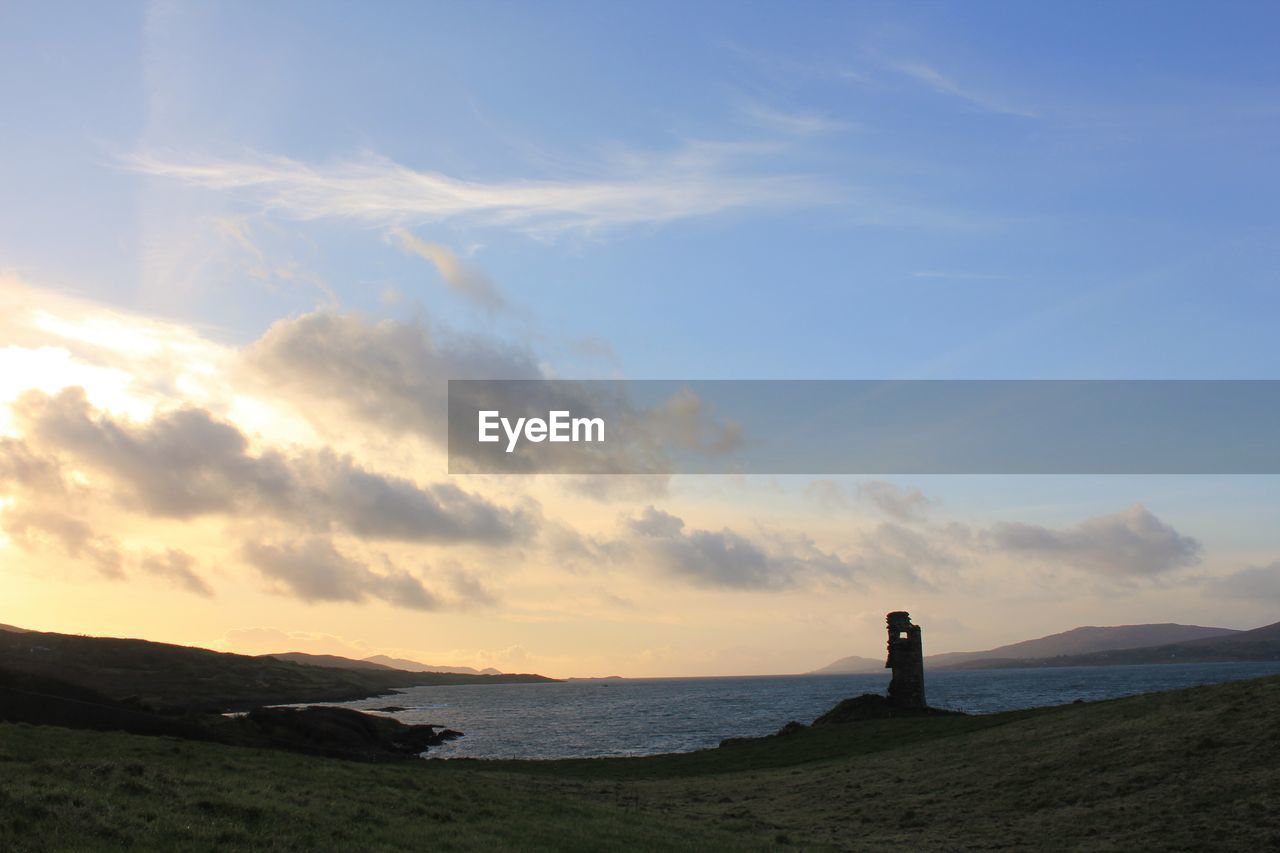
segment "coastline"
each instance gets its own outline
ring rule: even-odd
[[[1098,702],[980,716],[864,720],[726,748],[631,759],[360,763],[259,748],[0,723],[0,757],[6,768],[5,797],[0,802],[0,845],[16,850],[84,848],[119,849],[333,848],[420,849],[426,842],[466,849],[629,848],[707,850],[802,848],[1042,848],[1047,837],[1062,848],[1267,849],[1280,831],[1268,794],[1280,781],[1280,745],[1272,724],[1280,708],[1280,676]]]

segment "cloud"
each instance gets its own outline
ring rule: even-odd
[[[431,541],[500,544],[527,537],[534,520],[526,511],[502,508],[449,482],[420,486],[406,479],[369,472],[347,457],[324,450],[296,458],[293,464],[299,481],[303,483],[307,497],[300,509],[303,514],[332,518],[351,532],[361,536],[413,542]]]
[[[612,475],[606,474],[562,475],[557,479],[567,492],[601,502],[617,502],[651,500],[662,498],[668,494],[671,480],[671,474],[626,474]]]
[[[240,160],[136,154],[124,162],[135,170],[208,190],[235,191],[250,195],[264,208],[302,219],[337,218],[376,226],[396,228],[453,220],[513,228],[542,235],[628,225],[661,223],[744,208],[791,207],[832,200],[832,193],[818,182],[799,176],[736,174],[727,171],[727,155],[742,152],[742,146],[692,144],[660,156],[634,156],[596,178],[561,180],[475,181],[409,168],[375,153],[322,165],[310,165],[281,156],[253,155]]]
[[[868,481],[857,485],[857,497],[872,504],[881,512],[897,521],[910,523],[923,521],[929,509],[939,502],[926,496],[918,489],[907,489],[886,481]],[[807,483],[802,496],[827,510],[847,509],[850,505],[850,500],[844,488],[835,480],[819,479]]]
[[[53,497],[65,492],[66,487],[58,461],[54,458],[34,452],[25,442],[11,438],[0,438],[0,493],[21,490]]]
[[[542,379],[542,372],[531,353],[490,340],[434,333],[422,324],[386,320],[372,321],[358,315],[323,311],[275,322],[260,339],[244,351],[245,366],[275,392],[318,403],[340,406],[353,416],[384,429],[421,434],[442,448],[447,442],[447,379]]]
[[[649,506],[640,512],[620,519],[620,536],[612,541],[586,543],[591,547],[598,547],[613,561],[640,560],[660,572],[701,586],[742,590],[775,590],[793,587],[810,582],[833,582],[839,585],[855,584],[864,573],[882,574],[883,567],[859,556],[848,558],[820,548],[807,535],[796,533],[763,533],[753,539],[726,527],[717,531],[688,528],[680,517]]]
[[[762,127],[781,133],[798,136],[812,136],[830,132],[849,129],[851,125],[822,114],[811,112],[785,111],[756,102],[749,102],[742,107],[742,113],[750,121]]]
[[[217,218],[213,222],[215,232],[236,249],[243,260],[242,267],[248,276],[259,281],[270,291],[278,291],[281,285],[294,286],[300,285],[313,288],[324,296],[326,304],[338,304],[340,300],[336,293],[322,277],[306,270],[294,259],[288,257],[269,262],[267,253],[253,238],[249,216],[227,216]]]
[[[1053,529],[1036,525],[1006,522],[997,523],[984,532],[983,539],[987,545],[1009,556],[1041,560],[1115,578],[1153,577],[1200,562],[1202,546],[1196,539],[1183,535],[1156,517],[1140,504],[1118,513],[1090,518],[1068,529]]]
[[[455,407],[457,416],[473,409],[501,409],[505,417],[544,416],[552,409],[604,416],[616,435],[626,435],[628,440],[569,446],[545,443],[513,458],[504,453],[502,445],[459,445],[450,450],[455,472],[493,452],[504,466],[523,464],[525,473],[591,471],[593,476],[565,478],[560,484],[578,494],[599,499],[640,496],[651,498],[664,493],[671,468],[670,450],[712,455],[730,452],[743,442],[740,426],[717,419],[711,408],[689,389],[680,389],[648,408],[634,406],[623,383],[558,382],[532,388],[519,380],[547,378],[535,357],[528,351],[508,347],[486,337],[462,337],[415,323],[371,320],[360,315],[320,311],[277,322],[243,354],[244,370],[271,393],[300,401],[304,410],[323,411],[336,405],[377,430],[419,436],[440,449],[448,448],[449,379],[518,380],[504,386],[469,386],[472,394],[503,394],[504,405],[486,399]],[[474,422],[466,422],[466,434],[474,434]]]
[[[950,578],[955,569],[967,559],[965,537],[959,536],[950,528],[932,528],[924,531],[912,529],[896,523],[882,523],[873,528],[858,534],[850,563],[859,576],[883,582],[888,581],[911,587],[935,587],[939,581]]]
[[[111,537],[98,534],[84,521],[59,510],[24,506],[6,508],[0,517],[0,521],[7,536],[26,551],[34,553],[52,547],[74,559],[86,559],[105,578],[119,580],[124,578],[123,557],[118,544]]]
[[[741,446],[743,438],[741,425],[735,422],[720,422],[715,419],[713,409],[689,388],[682,388],[654,409],[640,414],[645,423],[645,431],[652,434],[660,441],[681,449],[711,454],[725,453]]]
[[[850,505],[842,487],[835,481],[827,479],[818,479],[808,483],[802,493],[805,498],[816,503],[824,509],[829,510],[843,509]]]
[[[146,556],[139,562],[144,571],[168,580],[192,593],[206,597],[213,597],[213,590],[197,572],[195,559],[183,551],[171,548],[161,553]]]
[[[1243,600],[1261,603],[1280,603],[1280,559],[1267,565],[1247,567],[1226,576],[1208,579],[1205,588],[1208,594],[1217,597]]]
[[[1027,118],[1038,118],[1037,113],[1013,106],[990,94],[962,84],[927,64],[915,61],[899,61],[889,64],[892,69],[915,80],[940,94],[956,98],[981,111]]]
[[[401,228],[392,233],[405,250],[432,263],[440,275],[453,290],[491,314],[495,314],[508,308],[507,302],[494,283],[482,270],[463,262],[448,248],[439,244],[425,242]]]
[[[763,530],[749,536],[725,527],[718,531],[689,529],[682,518],[650,506],[639,513],[622,517],[616,538],[562,537],[551,545],[576,562],[609,561],[616,563],[639,562],[660,572],[702,586],[749,590],[770,590],[808,585],[842,587],[871,585],[933,591],[963,583],[967,571],[997,557],[1023,563],[1029,560],[1126,581],[1158,577],[1200,561],[1200,543],[1179,533],[1139,506],[1117,514],[1091,518],[1065,530],[1004,521],[982,530],[962,524],[927,524],[913,516],[850,532],[838,550],[820,547],[804,532]]]
[[[333,654],[358,659],[372,655],[373,650],[363,640],[350,640],[340,636],[320,632],[287,631],[273,627],[247,627],[228,630],[220,638],[200,644],[213,648],[227,649],[247,654],[267,654],[300,651],[315,654]]]
[[[349,457],[326,451],[301,450],[290,456],[274,449],[252,454],[247,439],[236,427],[194,407],[160,414],[142,424],[116,420],[90,407],[81,388],[69,388],[52,397],[40,392],[26,392],[13,408],[28,441],[67,455],[109,477],[129,504],[155,517],[189,518],[205,514],[262,514],[312,528],[340,527],[359,536],[417,542],[503,544],[528,535],[530,520],[526,513],[499,507],[450,483],[421,486],[409,480],[368,471]]]
[[[153,515],[182,518],[209,512],[230,510],[241,498],[254,497],[258,501],[282,506],[290,497],[290,475],[284,459],[273,454],[255,458],[247,452],[248,441],[235,426],[216,420],[202,409],[183,409],[159,415],[145,426],[118,421],[90,407],[84,389],[75,386],[52,396],[36,391],[25,392],[13,406],[14,416],[28,441],[71,456],[109,474],[129,487],[132,500]]]
[[[624,520],[624,527],[630,535],[631,546],[642,552],[665,571],[704,586],[744,589],[764,589],[790,586],[793,580],[789,567],[777,564],[757,545],[726,527],[718,532],[694,529],[686,531],[684,520],[650,506],[636,516]]]
[[[859,497],[870,502],[882,512],[898,521],[909,522],[921,520],[936,501],[927,497],[918,489],[906,490],[892,483],[884,481],[870,481],[859,484],[858,489]]]
[[[329,540],[319,537],[308,537],[300,540],[276,545],[247,542],[242,549],[243,558],[267,578],[275,582],[280,590],[308,602],[344,602],[359,603],[371,598],[379,599],[398,607],[417,610],[436,610],[440,605],[438,599],[427,590],[419,579],[387,562],[382,572],[375,572],[364,564],[339,552]]]
[[[498,596],[483,584],[476,575],[458,567],[455,567],[447,573],[450,587],[457,604],[464,607],[482,606],[491,606],[498,603]]]

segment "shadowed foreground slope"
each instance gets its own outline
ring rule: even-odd
[[[103,847],[211,849],[372,849],[587,848],[736,849],[788,845],[811,848],[994,849],[1275,849],[1280,837],[1280,677],[1095,703],[987,716],[887,719],[817,728],[705,752],[647,758],[548,762],[431,762],[371,765],[202,743],[17,725],[0,725],[0,848]]]

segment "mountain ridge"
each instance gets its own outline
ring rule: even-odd
[[[367,660],[358,660],[335,655],[306,653],[300,652],[284,652],[259,655],[256,657],[269,658],[296,663],[304,665],[319,666],[342,669],[367,670],[393,670],[398,668],[383,665]]]
[[[499,675],[504,673],[491,667],[481,669],[465,666],[454,666],[425,664],[414,660],[392,657],[385,655],[374,655],[362,659],[362,662],[371,663],[389,668],[412,672],[427,672],[452,673],[478,675]]]
[[[934,669],[981,668],[984,661],[999,662],[999,666],[1009,666],[1008,661],[1029,661],[1172,645],[1185,642],[1219,639],[1245,633],[1237,629],[1168,623],[1146,623],[1133,625],[1107,626],[1082,626],[1056,633],[975,652],[947,652],[925,656],[925,666]],[[811,673],[860,673],[877,671],[883,668],[883,661],[854,655],[837,660]]]
[[[1240,633],[1237,629],[1168,623],[1145,623],[1140,624],[1113,626],[1081,626],[1069,630],[976,652],[952,652],[925,656],[926,666],[942,667],[983,659],[1034,659],[1164,645]]]
[[[813,670],[805,674],[858,674],[876,672],[886,669],[883,660],[864,657],[856,655],[851,655],[837,660],[817,670]]]
[[[1280,622],[1250,630],[1190,640],[1184,642],[1132,648],[1103,650],[1089,653],[1041,658],[1012,658],[975,660],[940,668],[968,669],[1033,667],[1098,666],[1133,665],[1177,663],[1207,663],[1241,661],[1265,661],[1280,660]]]

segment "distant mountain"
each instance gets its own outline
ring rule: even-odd
[[[1020,661],[1022,666],[1039,665],[1027,661],[1149,647],[1155,647],[1185,642],[1228,637],[1245,633],[1234,629],[1165,623],[1106,627],[1086,626],[1063,632],[982,651],[944,653],[925,656],[926,667],[936,669],[962,668],[966,669],[981,668],[987,665],[1010,666],[1010,661]],[[850,655],[813,672],[818,673],[857,673],[876,672],[884,669],[884,660]]]
[[[1189,640],[1184,642],[1125,649],[1114,649],[1078,654],[1036,658],[1011,658],[967,661],[954,667],[963,669],[986,668],[1084,666],[1127,665],[1175,663],[1200,663],[1246,661],[1280,661],[1280,622],[1247,631],[1234,631],[1226,634]]]
[[[405,669],[402,667],[388,666],[366,660],[358,660],[332,655],[320,655],[296,652],[286,652],[258,656],[307,665],[360,670],[384,670]]]
[[[978,661],[1039,659],[1158,646],[1226,636],[1242,633],[1233,629],[1164,623],[1105,627],[1088,626],[983,651],[947,653],[926,656],[925,663],[928,668],[949,668],[962,665],[966,668],[978,668]]]
[[[28,629],[25,629],[10,625],[4,624],[0,624],[0,631],[3,631],[15,633],[29,633]]]
[[[818,670],[814,670],[811,674],[846,674],[880,672],[885,669],[885,659],[875,659],[857,656],[849,656],[840,659]]]
[[[465,666],[431,665],[407,659],[394,658],[384,655],[375,655],[363,659],[363,662],[378,665],[389,668],[413,672],[426,672],[495,675],[502,674],[499,670],[492,668],[477,669]]]

